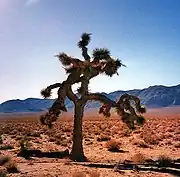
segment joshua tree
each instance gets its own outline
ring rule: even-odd
[[[144,119],[141,115],[137,115],[136,112],[141,113],[145,113],[145,108],[140,105],[140,100],[136,96],[125,94],[121,96],[117,102],[108,98],[104,95],[99,93],[91,93],[88,91],[88,87],[90,80],[100,74],[104,73],[108,76],[112,77],[114,74],[118,74],[117,71],[120,67],[124,66],[119,59],[114,59],[111,55],[109,50],[105,48],[98,48],[94,49],[92,53],[92,57],[89,56],[87,47],[90,41],[91,34],[83,33],[81,39],[78,43],[78,46],[81,50],[84,61],[76,58],[71,57],[64,53],[59,53],[57,56],[64,67],[68,75],[67,79],[61,83],[56,83],[47,87],[40,92],[46,98],[51,97],[51,90],[55,88],[59,88],[58,93],[58,97],[52,106],[46,114],[40,117],[41,123],[50,127],[52,127],[52,123],[56,121],[62,110],[63,111],[67,112],[65,101],[66,97],[72,101],[74,105],[74,122],[73,139],[73,143],[72,150],[70,155],[72,159],[78,161],[83,161],[87,159],[84,155],[82,143],[82,122],[84,111],[85,104],[89,101],[98,101],[102,103],[102,105],[99,110],[99,113],[104,115],[106,117],[110,117],[110,112],[111,108],[115,108],[122,121],[127,124],[129,128],[133,129],[135,128],[135,124],[140,125],[144,124]],[[72,85],[76,83],[81,83],[81,85],[78,89],[78,95],[72,92]],[[131,106],[131,99],[135,104]]]

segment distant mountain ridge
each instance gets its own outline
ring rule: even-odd
[[[180,104],[180,83],[179,85],[173,86],[165,86],[161,85],[151,86],[147,88],[143,89],[137,89],[125,91],[120,91],[122,90],[112,92],[108,94],[103,92],[106,96],[114,100],[117,100],[121,95],[125,93],[132,94],[139,97],[141,101],[141,103],[150,108],[159,108],[164,107],[179,106]],[[28,98],[24,100],[18,100],[20,99],[14,100],[9,100],[1,104],[0,105],[0,112],[4,113],[23,112],[39,112],[47,110],[53,103],[56,99],[48,99],[32,98]],[[100,106],[100,102],[91,102],[93,103],[88,102],[86,106],[86,108],[95,108]],[[67,99],[66,100],[66,105],[68,109],[72,109],[73,105],[71,101]]]

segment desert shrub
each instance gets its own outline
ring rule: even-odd
[[[147,143],[143,140],[134,140],[133,143],[133,145],[137,145],[139,147],[144,148],[148,148],[149,147]]]
[[[3,139],[1,133],[0,136],[0,144],[3,144]]]
[[[158,160],[158,165],[161,167],[169,167],[172,163],[173,160],[170,158],[164,155],[163,155],[159,157]]]
[[[118,152],[120,149],[120,142],[118,142],[115,140],[109,140],[106,144],[106,146],[108,150],[109,151],[114,152]]]
[[[49,137],[49,142],[56,142],[56,138],[52,137]]]
[[[140,153],[135,153],[137,154],[134,154],[131,158],[132,161],[136,163],[142,163],[146,162],[146,159],[144,155]]]
[[[178,142],[173,146],[176,148],[180,148],[180,142]]]
[[[21,151],[26,150],[27,150],[29,145],[29,141],[27,137],[28,136],[23,136],[19,142],[20,148]]]
[[[1,169],[0,167],[0,177],[7,177],[7,171],[5,169]]]
[[[21,140],[19,142],[20,150],[18,154],[19,155],[25,158],[25,159],[29,159],[30,157],[28,149],[29,145],[29,142],[26,136],[23,136]]]
[[[144,141],[146,143],[149,145],[158,145],[160,140],[161,140],[160,136],[159,138],[157,134],[150,129],[148,129],[142,132],[141,133],[140,135],[141,137]]]
[[[122,136],[129,137],[130,136],[132,132],[129,128],[127,128],[123,129],[124,130],[120,133]]]
[[[16,140],[18,141],[22,139],[23,138],[19,135],[17,135],[15,139]]]
[[[7,170],[8,173],[18,173],[19,171],[16,164],[13,162],[9,162],[5,164],[5,166]]]
[[[4,165],[5,163],[9,162],[10,158],[7,156],[0,156],[0,166]]]
[[[32,132],[31,132],[30,136],[36,137],[40,137],[41,133],[42,132],[34,131]]]
[[[8,150],[13,149],[15,148],[11,145],[7,145],[9,144],[5,145],[1,145],[0,147],[0,150]]]
[[[58,139],[56,139],[55,142],[55,144],[60,145],[62,144],[62,140]]]
[[[62,131],[65,132],[72,132],[72,128],[67,126],[66,126],[62,128]]]
[[[101,142],[102,141],[107,141],[111,139],[112,138],[107,135],[101,135],[97,137],[97,141]]]
[[[66,140],[62,137],[61,138],[55,139],[54,143],[55,141],[55,144],[59,145],[67,147],[66,146],[68,145],[68,141]]]

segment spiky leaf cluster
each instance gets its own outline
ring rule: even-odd
[[[122,66],[122,65],[121,61],[117,59],[118,60],[114,60],[112,59],[108,61],[103,70],[104,70],[105,74],[111,77],[115,74],[117,74],[118,69]]]
[[[49,89],[42,89],[41,91],[41,95],[45,98],[47,98],[51,97],[51,90]]]
[[[140,105],[141,106],[137,107],[137,112],[142,113],[142,114],[146,112],[146,108]]]
[[[135,125],[142,126],[145,122],[145,118],[143,116],[139,115],[132,115],[128,113],[124,113],[121,117],[122,122],[124,122],[129,128],[133,130],[134,128],[135,130]]]
[[[143,116],[139,115],[136,121],[139,126],[142,126],[145,122],[145,118]]]
[[[95,48],[93,51],[92,55],[95,62],[99,62],[101,60],[109,60],[110,58],[110,51],[106,48]]]
[[[77,68],[73,67],[75,66],[71,66],[67,68],[64,68],[66,72],[66,74],[69,74],[74,72],[77,71]]]
[[[80,48],[86,47],[89,43],[91,39],[90,35],[91,37],[91,33],[83,33],[81,36],[81,40],[79,41],[77,45],[78,45],[79,49]]]
[[[72,57],[69,56],[65,53],[60,53],[57,55],[55,56],[58,57],[63,66],[66,66],[71,65],[72,61]]]
[[[102,105],[99,110],[99,114],[103,114],[105,116],[103,117],[109,118],[111,116],[110,111],[111,106],[106,104],[104,105]]]

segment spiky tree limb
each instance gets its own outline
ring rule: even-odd
[[[98,101],[104,104],[104,105],[108,105],[107,104],[111,106],[112,107],[117,107],[117,103],[106,96],[102,94],[98,93],[91,93],[85,96],[86,101],[90,100],[97,101]]]
[[[78,47],[81,48],[82,51],[82,55],[86,61],[90,62],[91,57],[89,56],[88,52],[88,48],[86,47],[89,43],[91,39],[90,36],[92,34],[84,33],[83,33],[81,37],[81,39],[78,43]]]
[[[51,90],[62,86],[62,84],[60,83],[57,83],[50,85],[44,89],[41,90],[41,95],[45,98],[47,98],[51,96]]]
[[[139,125],[144,123],[144,118],[141,116],[137,115],[135,109],[131,106],[130,101],[133,100],[134,100],[136,104],[136,108],[137,112],[144,113],[145,111],[145,110],[140,104],[140,99],[135,96],[127,94],[122,95],[117,102],[114,101],[102,94],[98,93],[92,93],[85,96],[86,101],[90,100],[97,101],[98,101],[104,104],[102,106],[99,110],[99,114],[104,113],[102,114],[106,117],[110,117],[110,109],[112,108],[116,108],[117,112],[121,117],[122,121],[126,123],[131,129],[134,129],[134,124],[136,123]]]
[[[127,101],[129,100],[133,100],[135,104],[136,109],[138,113],[145,113],[146,111],[145,107],[141,106],[140,101],[141,100],[137,97],[133,95],[125,94],[123,94],[120,98],[117,103],[120,104],[123,102],[124,102],[129,105],[131,104]]]
[[[67,96],[69,99],[70,100],[75,104],[78,102],[78,98],[76,94],[74,94],[71,87],[69,87],[67,92]]]

